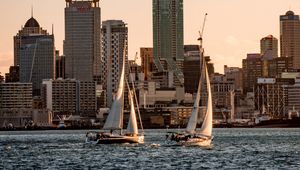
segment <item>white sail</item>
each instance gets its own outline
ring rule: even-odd
[[[131,134],[138,134],[138,130],[137,121],[135,110],[134,104],[133,97],[131,92],[129,92],[130,104],[130,109],[131,107],[130,114],[128,125],[127,128],[127,132]]]
[[[212,134],[212,123],[213,115],[212,100],[212,96],[210,82],[208,72],[206,65],[205,66],[205,72],[207,88],[208,97],[207,106],[207,110],[206,115],[203,122],[202,126],[199,132],[201,135],[208,136],[210,137]]]
[[[186,131],[187,133],[191,133],[191,134],[195,133],[196,128],[197,124],[199,108],[200,97],[201,95],[200,93],[201,89],[201,85],[203,80],[204,70],[204,66],[205,68],[204,62],[202,62],[201,73],[200,79],[199,80],[197,92],[193,107],[192,114],[191,112],[191,117],[189,119],[188,126],[187,124]],[[200,60],[202,56],[202,51],[200,54]]]
[[[201,89],[202,77],[203,73],[201,73],[201,76],[199,81],[198,88],[195,101],[194,102],[193,109],[191,115],[191,117],[189,119],[188,126],[187,124],[186,131],[188,133],[193,133],[191,134],[195,133],[196,126],[197,124],[199,108],[200,96],[201,96],[200,93]]]
[[[122,129],[123,125],[123,105],[124,91],[124,87],[125,69],[125,59],[123,59],[123,63],[122,70],[119,82],[119,86],[117,92],[115,100],[114,100],[108,116],[104,125],[103,129],[107,129],[111,130]]]

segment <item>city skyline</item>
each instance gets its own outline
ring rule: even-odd
[[[197,44],[198,31],[202,26],[204,14],[208,12],[208,17],[204,34],[204,44],[206,55],[210,56],[216,67],[216,71],[223,72],[223,65],[236,66],[241,67],[242,59],[246,58],[247,53],[259,52],[260,45],[259,44],[260,39],[270,34],[279,39],[279,16],[284,14],[289,10],[294,11],[296,15],[300,15],[300,9],[295,8],[300,6],[300,2],[295,0],[267,0],[262,2],[258,0],[243,2],[238,2],[238,0],[232,0],[220,2],[216,0],[210,1],[189,0],[184,2],[184,44]],[[13,37],[21,27],[31,16],[31,6],[33,6],[33,15],[45,30],[51,30],[52,24],[54,24],[55,45],[57,50],[63,51],[64,29],[64,14],[65,0],[44,0],[43,2],[35,0],[25,0],[20,2],[16,5],[16,1],[8,1],[2,2],[1,16],[1,20],[5,22],[0,31],[0,71],[2,75],[8,72],[9,66],[13,65]],[[101,12],[101,20],[116,19],[121,19],[128,23],[129,33],[129,58],[133,59],[135,52],[139,52],[140,47],[152,47],[152,0],[146,0],[141,2],[137,0],[127,1],[120,2],[116,0],[103,0],[100,2]],[[11,15],[9,21],[4,17]]]

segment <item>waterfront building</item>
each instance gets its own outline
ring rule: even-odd
[[[293,11],[287,11],[285,15],[281,15],[280,18],[280,45],[281,57],[291,57],[293,60],[293,68],[296,69],[300,69],[300,24],[299,15],[295,15]]]
[[[5,76],[5,82],[8,83],[15,82],[19,82],[19,66],[10,66],[9,71],[9,73],[6,73]]]
[[[32,83],[0,83],[0,109],[31,109],[32,107]]]
[[[158,72],[172,72],[174,76],[173,75],[174,86],[182,86],[182,88],[184,84],[183,65],[184,58],[183,45],[184,38],[183,23],[183,0],[163,0],[165,1],[157,0],[153,0],[153,52],[155,65]]]
[[[44,86],[42,95],[43,99],[44,107],[50,110],[52,110],[55,115],[59,114],[66,115],[72,114],[73,115],[94,115],[96,110],[96,83],[92,81],[90,82],[84,82],[73,79],[62,79],[60,78],[56,80],[44,80],[43,83]]]
[[[103,22],[101,31],[102,37],[102,64],[101,68],[103,69],[101,77],[102,77],[102,82],[104,90],[106,90],[107,107],[110,107],[113,101],[113,96],[117,91],[122,68],[123,66],[123,60],[125,60],[125,74],[127,78],[128,74],[128,29],[125,23],[121,20],[108,20]]]
[[[29,128],[33,126],[44,127],[52,127],[52,112],[46,109],[38,109],[24,108],[20,109],[16,108],[12,108],[10,109],[0,109],[0,123],[2,128],[12,128],[9,126],[13,126],[15,128]]]
[[[65,33],[64,50],[64,54],[66,58],[66,68],[65,73],[66,78],[74,78],[80,81],[96,81],[100,84],[100,76],[101,70],[100,66],[101,58],[100,60],[101,54],[101,18],[100,13],[99,0],[86,0],[82,1],[76,0],[66,0],[65,15]]]
[[[24,28],[22,28],[14,38],[15,49],[15,66],[19,66],[19,74],[20,82],[25,83],[32,83],[33,87],[33,95],[36,96],[40,95],[41,84],[43,79],[54,78],[55,74],[55,60],[54,56],[55,54],[54,37],[53,32],[50,36],[47,31],[42,29],[37,21],[32,16],[26,23]]]
[[[144,74],[145,78],[144,78],[146,81],[151,80],[151,75],[154,70],[155,66],[154,63],[153,52],[153,48],[140,48],[141,65],[142,71]]]

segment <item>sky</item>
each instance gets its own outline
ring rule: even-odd
[[[204,15],[208,13],[206,24],[203,37],[203,41],[206,55],[210,56],[217,72],[223,73],[223,69],[224,65],[239,67],[242,65],[242,59],[246,58],[247,53],[260,53],[260,39],[270,34],[279,39],[279,16],[285,14],[289,9],[300,15],[300,0],[184,0],[184,44],[198,44],[197,39],[202,26]],[[52,24],[54,24],[55,45],[57,50],[63,51],[64,29],[64,16],[65,0],[1,0],[0,5],[0,19],[1,23],[0,30],[0,71],[3,75],[8,72],[9,65],[13,65],[13,37],[21,28],[31,16],[31,8],[33,5],[33,15],[37,20],[42,28],[51,32]],[[139,52],[140,47],[152,47],[152,0],[100,0],[101,12],[101,20],[120,19],[128,24],[129,34],[129,58],[133,59],[136,52]]]

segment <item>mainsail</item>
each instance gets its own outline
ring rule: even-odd
[[[124,89],[125,70],[125,61],[123,58],[123,63],[122,70],[119,82],[119,86],[117,92],[116,97],[113,103],[108,116],[104,125],[103,129],[107,129],[111,130],[122,129],[123,125],[123,107]]]
[[[195,133],[195,131],[197,124],[199,108],[199,105],[201,93],[201,85],[203,80],[204,72],[204,67],[205,67],[202,57],[202,52],[200,52],[200,62],[202,58],[202,60],[201,75],[199,80],[197,92],[193,107],[192,113],[187,126],[186,131],[187,133],[191,133],[191,134]]]
[[[129,120],[127,128],[127,132],[131,134],[138,134],[138,129],[136,116],[134,103],[133,99],[132,92],[129,92],[130,104],[130,109],[131,107]]]
[[[199,132],[200,132],[201,135],[208,136],[210,137],[212,134],[212,121],[213,117],[212,98],[211,89],[209,77],[207,67],[205,67],[205,72],[207,88],[208,97],[207,106],[207,110],[206,115],[203,122],[202,126]]]
[[[197,123],[198,118],[199,106],[200,99],[201,93],[200,95],[202,81],[203,75],[203,71],[202,71],[200,79],[198,84],[198,88],[195,101],[194,102],[192,113],[187,126],[186,131],[188,133],[193,133],[191,134],[195,133],[195,131]]]

